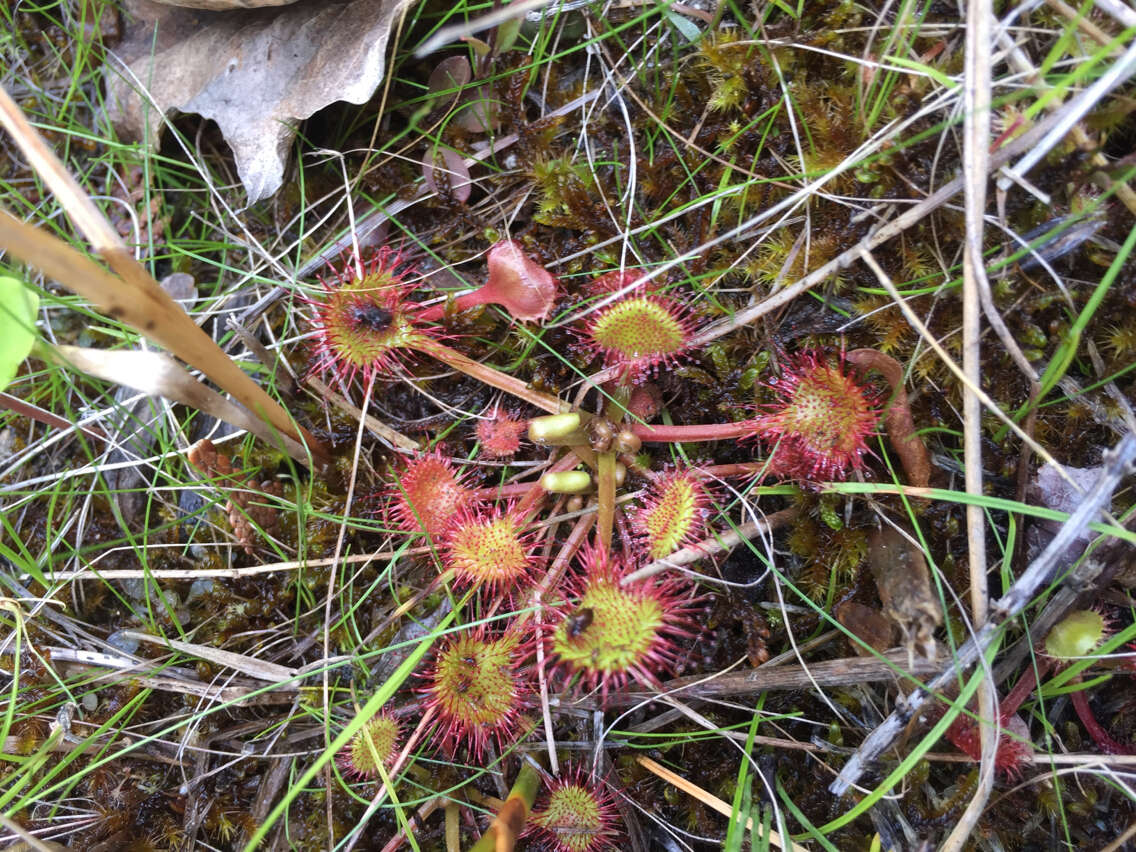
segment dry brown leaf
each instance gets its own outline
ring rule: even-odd
[[[885,525],[871,534],[869,541],[869,563],[876,582],[884,613],[902,632],[909,652],[928,658],[935,658],[938,653],[933,635],[935,628],[942,623],[942,611],[932,582],[928,565],[922,551],[911,543],[906,536],[890,526]]]
[[[427,152],[427,159],[423,164],[423,178],[425,183],[436,193],[445,198],[451,198],[456,202],[465,203],[471,195],[471,177],[462,155],[454,150],[445,148],[434,148],[432,152]]]
[[[279,498],[283,496],[283,485],[270,479],[258,483],[254,480],[242,486],[238,483],[230,490],[226,510],[237,541],[250,556],[255,554],[254,544],[258,539],[258,529],[271,534],[279,528],[279,510],[275,505],[258,502],[268,496]],[[235,472],[229,456],[219,453],[209,439],[201,439],[188,449],[187,459],[192,465],[210,477],[232,477]]]
[[[115,408],[108,425],[108,432],[118,437],[107,454],[104,475],[108,488],[124,519],[140,528],[146,523],[152,469],[141,461],[149,456],[157,454],[158,432],[155,425],[161,415],[162,409],[159,400],[150,396],[139,396],[130,386],[120,385],[115,392]],[[160,283],[164,290],[189,311],[198,294],[194,279],[191,275],[176,272],[163,278]]]
[[[851,643],[853,650],[861,656],[872,656],[876,653],[882,653],[892,646],[893,624],[880,612],[874,608],[852,601],[843,601],[834,607],[834,614],[838,622],[868,646],[867,648],[855,642]]]
[[[428,94],[432,96],[444,92],[453,92],[455,98],[458,91],[464,87],[472,78],[472,70],[468,60],[463,56],[451,56],[441,60],[431,73],[428,82]]]
[[[303,463],[308,457],[305,448],[290,437],[275,432],[273,428],[241,406],[199,381],[177,361],[164,353],[132,350],[106,350],[63,345],[37,347],[35,354],[43,360],[72,368],[151,396],[159,396],[189,406],[258,436],[271,445],[276,446]]]
[[[108,115],[122,137],[157,145],[163,127],[162,116],[175,110],[214,119],[232,149],[238,173],[252,203],[275,194],[283,182],[285,162],[298,122],[337,100],[361,105],[372,96],[384,76],[386,43],[394,21],[411,0],[351,0],[347,2],[304,2],[285,7],[223,12],[175,8],[146,0],[127,0],[127,35],[116,54],[121,63],[108,63]]]

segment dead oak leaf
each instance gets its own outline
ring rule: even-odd
[[[220,12],[171,7],[144,0],[128,0],[128,34],[115,54],[119,63],[108,63],[107,114],[122,137],[157,146],[163,127],[162,117],[175,110],[215,120],[234,154],[237,171],[251,203],[272,195],[282,184],[287,153],[299,122],[337,100],[361,105],[372,96],[384,76],[387,39],[395,19],[412,0],[342,0],[338,2],[302,1],[286,7]]]

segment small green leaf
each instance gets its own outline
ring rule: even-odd
[[[496,40],[496,47],[499,52],[504,52],[513,49],[519,35],[523,17],[516,17],[502,23],[498,28]]]
[[[19,365],[29,354],[35,340],[35,320],[38,312],[39,302],[38,294],[16,278],[0,275],[0,390],[6,388],[14,378]]]
[[[680,14],[669,11],[665,13],[667,18],[673,27],[690,43],[694,43],[702,36],[702,32],[695,23],[686,18]]]
[[[819,508],[821,518],[828,527],[836,532],[843,528],[843,522],[835,505],[836,501],[830,498],[830,495],[822,495]]]

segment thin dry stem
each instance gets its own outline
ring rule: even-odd
[[[981,401],[975,391],[982,383],[981,339],[982,291],[986,291],[998,335],[1009,339],[1009,333],[993,305],[983,259],[984,220],[989,163],[989,147],[992,22],[994,18],[991,0],[972,0],[968,7],[963,108],[965,113],[963,165],[966,230],[963,263],[963,367],[965,378],[963,394],[965,490],[973,498],[983,494]],[[981,815],[994,784],[994,758],[1001,733],[996,704],[996,692],[988,665],[983,662],[986,677],[978,692],[981,763],[977,787],[963,814],[941,848],[954,852],[962,847]],[[978,503],[969,503],[966,510],[970,596],[973,625],[980,629],[987,619],[988,601],[985,512]],[[1032,370],[1019,351],[1017,356]]]
[[[859,243],[845,251],[799,280],[757,303],[737,312],[728,318],[710,325],[690,341],[691,349],[698,349],[726,334],[753,323],[758,319],[790,303],[813,287],[833,277],[864,253],[880,246],[911,228],[964,189],[964,179],[959,177],[945,184],[922,201],[869,235]],[[663,275],[674,267],[695,257],[726,240],[751,230],[776,213],[799,201],[802,190],[738,226],[676,259],[653,270],[650,277]],[[1012,140],[990,156],[990,168],[996,169],[1030,148],[1059,122],[1057,116],[1049,115],[1023,135]]]
[[[733,814],[733,808],[722,800],[647,757],[640,756],[635,759],[641,766],[717,812],[731,818]],[[795,852],[806,852],[806,847],[801,846],[790,839],[786,842],[777,831],[770,829],[768,833],[768,841],[782,849],[789,849]],[[748,833],[757,830],[751,818],[747,817],[745,826]]]
[[[124,320],[191,365],[198,368],[281,433],[307,446],[323,464],[330,458],[325,447],[291,419],[287,412],[244,372],[214,342],[128,252],[118,236],[11,99],[6,90],[0,87],[0,120],[89,239],[122,279],[115,278],[61,241],[5,213],[0,216],[0,246],[23,261],[37,268],[93,303],[107,315]]]
[[[334,558],[337,563],[342,554],[358,477],[359,461],[365,427],[365,419],[360,417],[356,431],[353,461],[343,508],[343,517],[339,524],[334,553]],[[328,661],[331,656],[332,630],[336,622],[333,616],[338,571],[334,569],[328,572],[325,606],[324,604],[323,660]],[[331,719],[330,666],[324,666],[321,684],[324,719]],[[334,848],[334,822],[333,797],[328,796],[326,805],[329,851]],[[362,412],[367,412],[374,386],[373,375],[368,381],[365,389]],[[332,767],[329,761],[323,768],[324,783],[327,790],[332,789]],[[332,737],[330,729],[325,727],[325,748],[329,748]]]
[[[861,257],[873,272],[912,326],[953,374],[975,394],[988,411],[999,419],[1027,445],[1044,460],[1053,466],[1058,472],[1073,488],[1080,490],[1077,484],[1051,454],[1031,437],[1002,410],[1000,406],[968,378],[902,297],[887,274],[868,250],[861,250]]]
[[[416,451],[421,449],[419,442],[404,435],[371,415],[358,408],[315,376],[310,376],[304,381],[318,393],[322,399],[332,403],[353,417],[357,420],[362,419],[369,430],[393,447],[404,450]]]
[[[733,529],[720,532],[702,541],[680,549],[629,574],[622,579],[621,583],[625,585],[645,579],[668,570],[685,566],[718,553],[727,552],[731,550],[742,542],[764,535],[789,523],[797,517],[800,511],[799,507],[791,507],[779,511],[759,521],[746,522]]]

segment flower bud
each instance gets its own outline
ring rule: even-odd
[[[591,476],[585,471],[548,472],[540,480],[541,487],[546,491],[553,493],[575,494],[583,492],[591,488],[592,484]]]

